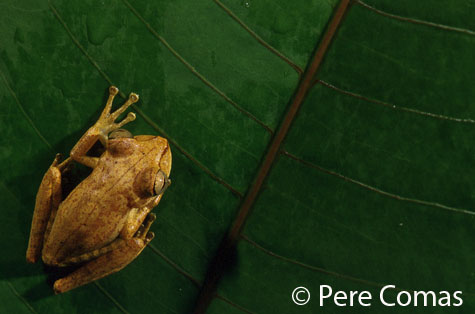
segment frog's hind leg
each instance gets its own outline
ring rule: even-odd
[[[137,233],[146,219],[153,219],[150,217],[155,217],[155,214],[150,214],[151,208],[157,205],[162,195],[150,198],[149,206],[145,206],[141,208],[133,208],[129,213],[125,224],[120,233],[118,238],[109,244],[99,249],[76,256],[68,258],[60,263],[56,264],[59,266],[66,266],[86,262],[105,254],[125,244],[125,241],[137,235]]]
[[[30,234],[29,242],[26,254],[26,260],[31,263],[35,263],[40,257],[44,241],[47,238],[56,214],[56,212],[62,197],[61,180],[61,174],[67,167],[72,160],[69,158],[59,164],[60,155],[57,154],[52,164],[44,176],[37,194]]]
[[[104,277],[120,270],[126,266],[139,255],[148,243],[152,240],[154,236],[153,232],[149,232],[150,227],[155,218],[155,214],[149,214],[143,224],[132,238],[123,241],[123,244],[115,249],[88,262],[72,273],[65,277],[56,281],[54,285],[54,289],[56,293],[62,293]]]
[[[125,241],[121,238],[117,238],[116,240],[105,246],[99,249],[94,250],[77,256],[67,258],[61,262],[56,263],[55,265],[61,267],[71,266],[72,265],[90,261],[91,260],[99,257],[124,245]]]

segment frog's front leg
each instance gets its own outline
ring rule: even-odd
[[[56,293],[62,293],[82,285],[86,284],[104,277],[120,270],[126,266],[139,255],[148,243],[152,240],[154,236],[153,232],[149,232],[150,227],[155,218],[155,214],[149,214],[144,222],[133,237],[124,241],[124,244],[115,249],[88,262],[72,273],[65,277],[56,281],[54,285],[54,289]]]
[[[110,132],[120,128],[127,123],[132,121],[136,118],[134,113],[130,113],[119,123],[115,123],[115,121],[121,113],[122,113],[132,104],[139,100],[139,96],[135,93],[131,93],[127,101],[118,109],[115,112],[111,113],[112,103],[119,90],[114,86],[109,87],[109,97],[102,113],[97,122],[84,134],[71,151],[71,158],[80,163],[93,168],[97,165],[98,157],[92,157],[86,156],[87,153],[96,142],[99,139],[104,146],[107,147],[108,136]]]
[[[34,264],[40,257],[44,241],[47,238],[55,217],[58,208],[62,198],[61,179],[62,174],[65,170],[71,161],[70,157],[58,165],[60,157],[61,155],[57,154],[52,164],[44,176],[37,194],[30,235],[26,256],[27,261]]]
[[[124,239],[128,239],[132,237],[138,230],[141,225],[149,214],[152,209],[158,205],[163,194],[161,194],[156,196],[150,197],[148,201],[140,208],[133,208],[129,213],[126,222],[124,226],[120,232],[120,238]]]

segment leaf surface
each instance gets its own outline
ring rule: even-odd
[[[308,75],[309,65],[319,51],[338,2],[333,0],[290,3],[286,1],[126,1],[22,1],[2,2],[0,25],[0,131],[0,192],[3,253],[0,259],[0,311],[12,313],[190,313],[204,296],[200,292],[214,270],[213,263],[222,240],[240,217],[247,221],[238,235],[236,258],[214,287],[217,293],[207,308],[207,313],[314,313],[321,310],[318,303],[319,284],[329,284],[336,290],[370,290],[376,299],[380,288],[387,283],[409,290],[463,290],[464,305],[450,310],[471,314],[475,307],[472,265],[475,255],[470,239],[474,230],[473,147],[475,120],[473,79],[475,42],[474,3],[462,1],[380,1],[354,2],[345,13],[315,75]],[[161,134],[173,144],[172,185],[155,211],[158,217],[152,228],[157,238],[134,262],[116,274],[62,295],[54,296],[43,265],[27,265],[24,258],[37,188],[56,151],[66,155],[84,132],[95,122],[105,103],[107,87],[112,84],[120,87],[122,99],[130,92],[140,93],[141,101],[133,109],[139,116],[128,128],[135,134]],[[270,172],[263,174],[263,163],[304,83],[310,83],[298,112],[270,164]],[[371,308],[353,307],[354,312],[448,313],[447,307],[384,308],[375,300]],[[311,302],[301,308],[292,303],[291,292],[297,286],[306,286],[312,294]],[[240,211],[257,178],[263,179],[248,213]],[[325,313],[346,311],[327,302]]]

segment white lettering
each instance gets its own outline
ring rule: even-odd
[[[418,306],[418,296],[421,295],[423,296],[423,306],[427,307],[428,295],[430,295],[432,296],[432,306],[436,306],[437,304],[436,300],[437,300],[436,294],[432,291],[415,291],[414,294],[414,306]],[[449,299],[450,301],[450,298]]]
[[[332,295],[332,288],[328,285],[320,285],[320,306],[323,306],[323,299],[328,298]],[[330,294],[324,295],[323,289],[327,288]]]
[[[398,293],[397,298],[397,303],[401,306],[408,306],[411,302],[411,294],[409,292],[405,291],[402,291]],[[406,295],[407,297],[407,301],[406,303],[402,303],[401,298],[402,295]]]
[[[372,298],[371,293],[367,291],[362,291],[358,298],[359,303],[363,306],[371,306],[371,303],[365,303],[364,300],[371,300]]]
[[[346,306],[346,303],[339,303],[339,300],[347,300],[347,294],[343,291],[337,291],[334,296],[334,303],[338,306]]]
[[[452,305],[458,307],[461,306],[463,304],[463,300],[457,295],[460,294],[461,296],[462,292],[463,291],[456,291],[453,296],[455,297],[453,298],[460,302],[459,303],[455,303]]]
[[[438,306],[443,307],[457,307],[462,306],[463,302],[462,295],[462,291],[455,291],[453,294],[447,291],[409,291],[397,289],[395,285],[385,285],[380,291],[379,296],[381,304],[387,307],[396,307],[394,306],[406,307],[410,306],[417,307],[434,307]],[[372,305],[372,294],[368,291],[334,291],[330,285],[320,285],[320,307],[324,306],[325,299],[333,298],[334,304],[339,307],[358,306],[368,307]],[[304,301],[305,293],[300,291],[295,294],[295,299],[300,302]],[[398,291],[390,291],[396,289]]]
[[[384,292],[389,288],[393,289],[396,287],[393,285],[387,285],[382,288],[380,292],[380,301],[381,301],[383,305],[391,307],[395,306],[395,303],[387,303],[384,298]]]

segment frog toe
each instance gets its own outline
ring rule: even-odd
[[[136,233],[135,238],[139,238],[148,243],[148,242],[152,240],[154,236],[154,232],[149,232],[149,230],[152,224],[155,220],[157,216],[153,213],[149,213],[140,227]],[[149,236],[150,233],[150,237],[152,237],[147,241],[146,241]]]
[[[110,86],[109,89],[109,94],[112,96],[116,96],[118,94],[119,90],[116,86]]]
[[[121,114],[130,106],[134,103],[138,102],[139,98],[139,95],[134,93],[131,93],[125,103],[110,115],[110,118],[115,121],[119,116]]]
[[[120,123],[116,123],[114,126],[114,129],[118,129],[122,127],[124,125],[130,122],[135,120],[136,118],[136,117],[135,113],[131,112],[129,112],[126,117]]]

